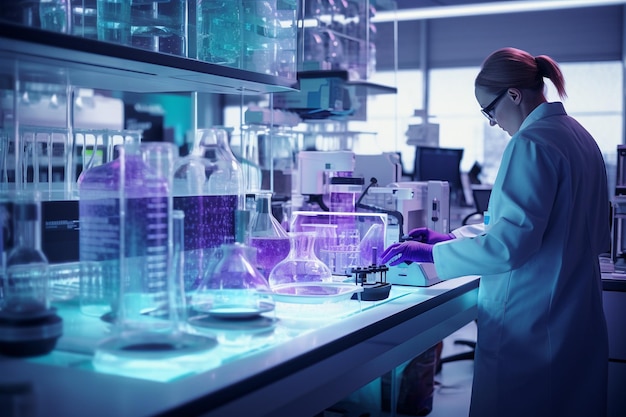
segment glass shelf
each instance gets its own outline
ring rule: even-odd
[[[312,70],[310,71],[302,71],[298,72],[298,79],[316,79],[337,78],[343,80],[345,85],[350,86],[354,86],[364,90],[366,95],[386,94],[396,94],[398,88],[374,83],[364,80],[351,80],[348,70]]]
[[[294,80],[208,63],[194,59],[149,51],[131,47],[1,22],[0,28],[0,87],[11,87],[13,77],[17,74],[20,80],[36,80],[46,82],[61,80],[77,87],[145,93],[158,92],[200,92],[230,94],[255,94],[292,91],[298,88],[298,83]]]

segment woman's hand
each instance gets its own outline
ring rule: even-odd
[[[381,264],[389,263],[390,266],[394,266],[404,262],[426,262],[433,263],[432,245],[415,241],[406,241],[404,242],[396,243],[391,245],[382,253]]]
[[[416,241],[429,244],[433,244],[454,239],[455,239],[455,235],[451,233],[445,234],[440,233],[429,229],[425,227],[422,227],[411,230],[408,235],[410,239]]]

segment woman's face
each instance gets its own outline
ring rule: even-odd
[[[491,127],[497,125],[512,136],[519,128],[520,124],[517,119],[515,108],[515,99],[512,95],[512,89],[504,89],[494,94],[481,87],[476,87],[475,92],[476,99],[481,107],[483,113],[488,119]]]

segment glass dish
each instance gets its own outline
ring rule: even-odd
[[[333,302],[338,302],[350,299],[352,295],[363,291],[363,287],[348,283],[325,283],[302,282],[298,283],[292,283],[284,284],[273,287],[273,297],[276,302],[307,304],[315,304]]]

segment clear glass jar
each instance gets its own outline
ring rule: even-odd
[[[269,192],[260,192],[256,194],[256,208],[253,214],[250,224],[250,246],[257,249],[257,266],[265,277],[268,278],[271,271],[276,264],[286,258],[290,250],[290,243],[288,234],[273,215],[271,209],[272,208],[271,199],[272,194]]]

